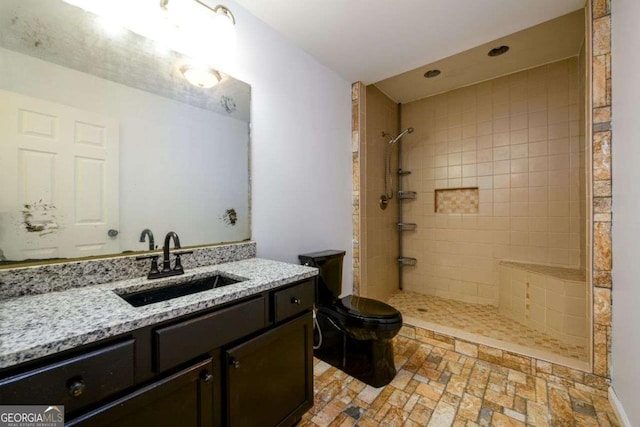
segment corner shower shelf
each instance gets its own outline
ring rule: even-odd
[[[396,226],[398,231],[411,231],[416,230],[417,226],[417,224],[413,223],[397,223]]]
[[[397,260],[400,265],[403,266],[414,266],[417,264],[417,260],[416,258],[404,257],[399,257]]]
[[[398,191],[398,193],[397,194],[399,199],[416,199],[417,197],[417,192],[413,191]]]
[[[398,175],[400,176],[404,176],[412,174],[411,173],[411,171],[410,171],[399,169],[398,171]]]

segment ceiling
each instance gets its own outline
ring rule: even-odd
[[[378,88],[396,102],[405,103],[507,74],[578,55],[584,40],[584,9],[571,13],[446,58],[381,81],[375,84]],[[506,54],[491,58],[486,54],[492,49],[504,45],[511,47]],[[424,77],[425,72],[434,69],[442,70],[438,77],[428,79]]]
[[[360,81],[370,84],[439,60],[585,7],[585,0],[330,0],[236,0],[240,5],[350,82]]]

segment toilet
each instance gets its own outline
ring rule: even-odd
[[[388,304],[372,299],[351,295],[340,298],[342,279],[342,268],[345,251],[333,250],[317,252],[299,255],[299,259],[302,264],[318,268],[319,272],[316,282],[315,308],[316,312],[314,355],[324,361],[342,370],[348,374],[374,387],[380,387],[388,384],[396,375],[393,353],[392,339],[399,331],[402,325],[402,317],[400,312]]]

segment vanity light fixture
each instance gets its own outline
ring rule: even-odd
[[[215,42],[227,43],[235,41],[235,18],[231,11],[225,6],[219,5],[212,7],[200,0],[160,0],[160,6],[167,16],[168,21],[180,31],[195,32],[204,32],[205,39],[210,37],[214,39],[207,40],[208,43]]]
[[[234,62],[236,41],[235,26],[235,17],[227,7],[220,5],[212,7],[199,0],[159,0],[167,22],[175,30],[172,43],[182,47],[180,51],[196,61],[206,63],[218,69],[228,67],[229,64]]]
[[[200,0],[64,0],[65,2],[83,9],[140,35],[196,61],[203,62],[218,68],[228,67],[234,61],[235,51],[235,17],[226,6],[220,5],[213,7]]]
[[[205,89],[213,87],[221,81],[221,76],[219,72],[207,66],[200,66],[188,64],[181,67],[180,71],[187,81],[193,85]]]

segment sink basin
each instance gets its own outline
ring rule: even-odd
[[[243,281],[220,275],[215,275],[210,277],[194,280],[184,283],[130,293],[117,294],[135,308],[188,295],[212,289],[226,286]]]

